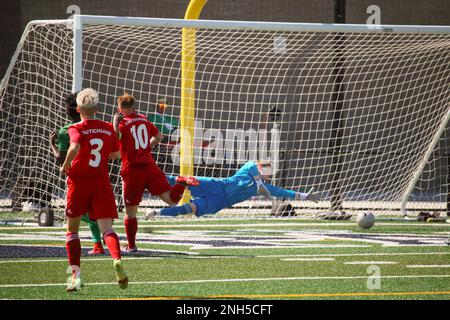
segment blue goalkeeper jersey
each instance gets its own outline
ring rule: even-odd
[[[249,161],[232,176],[228,178],[220,179],[220,181],[224,184],[226,196],[228,201],[228,206],[231,206],[235,204],[249,199],[254,196],[258,195],[258,188],[254,177],[260,175],[258,168],[255,162]],[[295,199],[295,192],[291,190],[286,190],[272,185],[268,183],[264,184],[273,197],[282,198]]]

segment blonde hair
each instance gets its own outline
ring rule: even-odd
[[[98,94],[94,89],[88,88],[79,92],[77,96],[76,103],[77,101],[77,106],[81,108],[86,109],[92,108],[97,106],[99,100],[98,95]]]

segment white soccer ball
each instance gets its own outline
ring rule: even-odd
[[[372,227],[375,223],[375,217],[373,213],[371,212],[360,212],[359,214],[358,212],[357,218],[356,220],[359,227],[364,229],[368,229]]]

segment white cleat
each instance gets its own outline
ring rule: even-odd
[[[148,209],[144,214],[144,219],[147,220],[154,219],[157,215],[157,213],[155,209]]]

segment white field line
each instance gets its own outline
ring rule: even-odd
[[[343,245],[335,244],[337,245],[329,244],[325,245],[321,244],[309,244],[277,246],[278,245],[258,246],[236,246],[218,247],[214,247],[211,245],[203,245],[195,245],[190,247],[190,249],[195,250],[210,250],[212,249],[217,250],[238,249],[242,250],[249,249],[297,249],[320,248],[371,248],[371,245],[350,245],[341,244]]]
[[[309,261],[312,259],[318,259],[321,257],[342,257],[365,256],[398,256],[421,255],[447,255],[449,252],[412,252],[410,253],[401,252],[397,253],[364,253],[342,254],[303,254],[281,255],[264,255],[254,256],[254,258],[284,258],[284,260],[291,259],[304,258]],[[59,262],[67,262],[67,258],[59,259],[55,258],[53,259],[44,259],[4,260],[0,259],[0,264],[19,263],[36,263]],[[222,256],[218,255],[212,256],[199,256],[192,252],[190,256],[180,256],[181,260],[187,258],[194,259],[248,259],[248,257],[235,255],[231,256]],[[135,260],[161,260],[166,258],[164,257],[135,257],[125,256],[121,259],[130,261]],[[92,261],[110,261],[110,256],[105,256],[102,258],[91,258],[83,259],[82,262],[84,263]],[[164,252],[163,250],[153,250],[158,251]]]
[[[287,258],[283,259],[279,259],[282,261],[335,261],[335,259],[333,258]]]
[[[408,265],[405,267],[410,268],[450,268],[450,265]]]
[[[210,283],[244,282],[256,282],[279,281],[291,281],[314,280],[350,280],[367,279],[367,276],[327,276],[323,277],[291,277],[269,278],[251,278],[229,279],[210,279],[188,280],[162,281],[146,281],[130,282],[131,285],[136,285],[181,284]],[[443,275],[383,275],[382,279],[406,279],[410,278],[414,279],[419,278],[450,278],[450,274],[445,274]],[[0,288],[14,288],[21,287],[25,288],[30,287],[41,287],[62,286],[66,286],[66,283],[46,283],[42,284],[8,284],[0,285]],[[94,286],[117,285],[117,282],[100,282],[96,283],[85,283],[85,286]]]
[[[353,226],[357,224],[353,221],[347,222],[316,223],[301,222],[289,223],[276,222],[278,223],[260,223],[226,224],[207,224],[209,223],[201,224],[179,224],[175,223],[171,224],[163,224],[141,223],[142,227],[163,228],[196,228],[215,227],[213,228],[222,227],[272,227],[307,226]],[[411,223],[393,223],[377,222],[377,225],[384,226],[397,226],[405,224],[405,225],[412,226],[442,227],[446,223],[435,223],[437,224],[417,222]],[[42,231],[43,227],[0,227],[0,231],[3,230],[38,230]],[[52,227],[51,230],[59,230],[57,229],[65,230],[65,227]],[[83,228],[87,230],[86,226],[81,228]],[[118,227],[122,227],[120,224]]]
[[[443,251],[441,252],[408,252],[386,253],[370,253],[372,252],[364,253],[340,253],[336,254],[330,253],[331,254],[326,253],[320,254],[302,254],[280,255],[260,255],[255,257],[260,258],[273,258],[296,257],[341,257],[364,256],[391,256],[414,255],[446,255],[450,253]]]
[[[0,264],[19,263],[37,263],[58,262],[68,262],[67,258],[65,259],[40,259],[32,260],[26,259],[28,260],[0,260]],[[165,259],[162,257],[132,257],[134,258],[128,257],[122,257],[122,260],[158,260]],[[82,263],[87,263],[91,261],[106,261],[110,262],[112,261],[109,256],[105,256],[104,258],[93,258],[83,259],[82,257]]]
[[[389,265],[393,264],[397,264],[397,262],[391,261],[351,261],[349,262],[345,262],[342,264],[349,265],[376,265],[389,264]]]
[[[149,249],[145,248],[147,249],[139,249],[139,251],[146,252],[155,252],[168,253],[181,254],[192,255],[196,255],[199,254],[195,252],[181,251],[177,251],[161,249]],[[62,247],[62,245],[56,244],[4,244],[0,243],[0,246],[10,246],[31,247]]]

